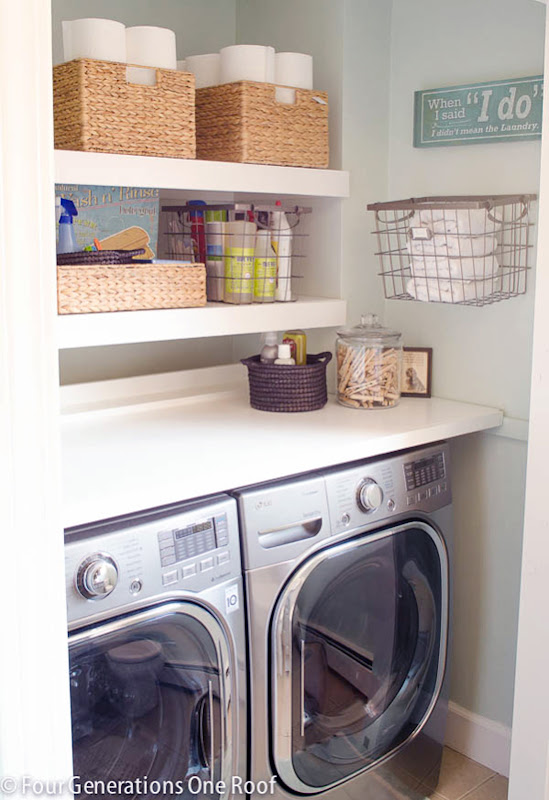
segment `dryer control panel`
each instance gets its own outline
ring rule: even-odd
[[[80,621],[108,612],[123,611],[128,607],[184,593],[198,594],[241,575],[238,523],[235,499],[221,495],[209,499],[72,529],[66,532],[65,552],[67,596],[69,622]]]
[[[338,534],[372,522],[381,523],[398,514],[420,511],[430,513],[451,503],[451,496],[448,469],[448,448],[445,443],[383,459],[371,460],[341,468],[334,468],[325,473],[332,534]]]

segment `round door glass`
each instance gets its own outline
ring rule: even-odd
[[[116,796],[148,798],[159,797],[158,781],[162,787],[160,797],[203,797],[202,792],[189,791],[189,781],[194,775],[201,779],[191,783],[191,789],[221,775],[221,726],[224,722],[221,704],[223,672],[215,643],[209,630],[190,613],[159,612],[156,616],[123,625],[106,633],[83,639],[70,646],[70,675],[74,773],[81,781],[107,782],[116,781],[121,791]],[[131,794],[131,782],[135,787],[135,794]]]
[[[306,786],[322,788],[342,780],[366,768],[385,756],[408,738],[422,722],[440,684],[441,650],[444,599],[448,584],[440,554],[441,543],[423,529],[410,527],[375,540],[366,537],[331,548],[307,575],[293,606],[291,633],[291,731],[293,772]]]

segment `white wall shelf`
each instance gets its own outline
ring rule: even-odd
[[[208,303],[206,307],[197,308],[63,315],[58,317],[58,348],[63,349],[185,339],[255,333],[271,330],[282,330],[295,327],[306,328],[324,328],[344,324],[346,319],[346,301],[337,299],[309,297],[302,297],[295,302],[245,305],[232,305],[220,303]]]
[[[344,171],[192,160],[56,150],[55,155],[55,182],[63,184],[76,184],[151,187],[168,190],[182,190],[280,194],[301,196],[343,198],[349,196],[349,173]]]

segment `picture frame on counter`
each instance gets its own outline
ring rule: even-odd
[[[432,348],[408,347],[404,347],[402,357],[401,394],[402,397],[416,397],[431,398],[432,373]]]

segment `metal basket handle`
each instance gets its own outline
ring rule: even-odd
[[[414,216],[416,212],[412,209],[401,217],[394,216],[390,221],[390,222],[395,223],[399,223],[404,222],[410,219]],[[381,211],[380,210],[376,210],[375,214],[377,222],[385,225],[388,224],[389,220],[385,219],[381,219],[380,215]]]
[[[513,218],[511,222],[515,223],[519,221],[529,214],[529,205],[526,201],[521,201],[522,209],[522,213],[518,216]],[[487,209],[487,216],[489,220],[498,224],[502,225],[504,221],[503,216],[500,220],[496,215],[491,213],[495,206],[491,205],[489,209]]]

